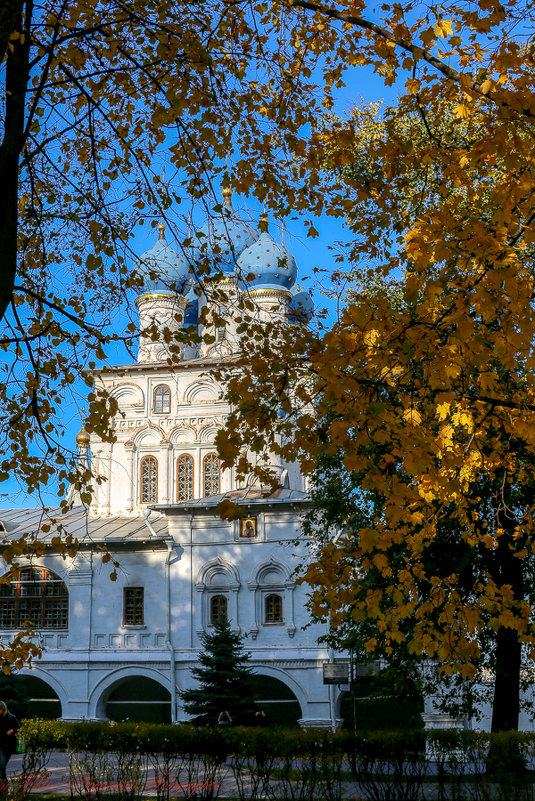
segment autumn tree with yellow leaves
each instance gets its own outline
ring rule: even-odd
[[[522,655],[532,662],[535,652],[533,598],[534,321],[533,86],[534,74],[528,10],[520,4],[452,4],[418,14],[418,5],[385,7],[383,26],[369,22],[363,4],[340,4],[336,7],[304,2],[333,38],[336,29],[357,63],[373,63],[391,81],[407,70],[406,89],[397,106],[378,119],[372,112],[355,114],[316,133],[328,177],[347,194],[341,207],[354,234],[346,252],[355,285],[352,298],[331,330],[320,337],[288,330],[286,347],[262,353],[230,383],[236,411],[220,444],[230,463],[247,447],[259,450],[264,441],[312,471],[322,456],[340,455],[343,469],[359,479],[362,494],[382,499],[365,524],[352,522],[334,542],[327,542],[305,573],[313,593],[313,609],[336,629],[351,617],[357,624],[372,623],[364,646],[369,653],[394,653],[398,647],[439,664],[442,671],[475,682],[489,648],[495,670],[492,729],[517,728]],[[370,296],[365,287],[372,272],[401,279],[404,303],[394,306],[385,295]],[[257,410],[239,401],[253,376],[261,399]],[[378,574],[378,582],[365,581],[371,572]]]
[[[13,470],[35,490],[51,479],[67,482],[73,474],[58,438],[61,401],[83,366],[101,358],[113,338],[112,317],[132,279],[129,259],[134,226],[143,215],[167,215],[171,202],[210,197],[211,180],[223,175],[230,156],[234,189],[255,196],[280,215],[296,210],[306,213],[310,236],[316,236],[315,217],[323,213],[348,220],[350,233],[344,255],[358,290],[332,329],[320,337],[304,329],[282,332],[243,361],[229,388],[237,410],[219,444],[226,463],[243,462],[242,452],[281,448],[310,472],[323,452],[341,452],[345,469],[362,476],[362,487],[386,498],[380,517],[329,546],[307,576],[320,598],[348,554],[372,562],[386,580],[385,605],[364,596],[352,614],[371,617],[383,628],[385,643],[394,649],[405,620],[418,620],[408,645],[419,655],[438,658],[445,668],[474,678],[483,621],[496,631],[496,646],[516,654],[503,683],[513,692],[522,645],[529,653],[533,645],[531,601],[517,578],[532,547],[532,509],[511,504],[515,493],[531,485],[535,399],[533,372],[534,105],[533,13],[526,2],[383,3],[379,9],[360,0],[321,3],[310,0],[210,0],[204,3],[134,0],[6,0],[0,11],[3,98],[0,174],[4,203],[0,224],[0,314],[4,314],[0,343],[8,363],[0,394],[1,438],[0,480]],[[360,136],[360,122],[353,117],[333,127],[324,121],[337,89],[368,66],[402,89],[397,110],[381,122],[381,135]],[[458,574],[428,575],[426,557],[445,518],[462,532],[464,545],[493,552],[503,569],[480,577],[467,600],[458,595]],[[386,298],[373,303],[358,289],[371,271],[402,276],[405,305],[393,309]],[[474,517],[473,490],[486,481],[503,488],[487,527]],[[89,395],[89,429],[109,438],[110,400]],[[160,183],[154,161],[163,149],[178,172],[174,193]],[[446,104],[468,135],[445,135],[442,124]],[[419,115],[424,134],[414,142],[400,122]],[[351,174],[357,147],[373,171]],[[328,595],[333,620],[348,598]],[[367,456],[370,441],[386,451],[377,464]],[[403,543],[404,566],[391,562],[392,546]],[[433,588],[422,605],[416,586],[421,579]],[[359,574],[345,567],[343,578],[349,593]],[[261,398],[257,405],[244,402],[252,385]],[[137,332],[132,325],[124,337],[129,344]]]
[[[0,185],[3,193],[0,220],[0,349],[5,360],[0,389],[0,482],[14,475],[31,491],[38,492],[51,481],[63,489],[77,478],[74,455],[62,446],[62,404],[84,369],[106,358],[110,342],[132,346],[138,334],[135,315],[117,332],[117,308],[126,306],[129,288],[137,282],[133,241],[138,224],[148,218],[155,226],[162,217],[187,255],[187,220],[196,206],[219,209],[212,181],[220,182],[230,160],[235,163],[232,179],[239,192],[255,191],[262,199],[280,188],[281,173],[273,164],[293,158],[296,130],[313,119],[310,80],[294,80],[271,56],[282,44],[275,20],[265,30],[274,34],[269,44],[261,31],[268,23],[265,10],[251,3],[119,0],[6,0],[0,7],[0,75],[2,98],[0,146]],[[116,410],[114,401],[87,388],[87,427],[105,439],[111,437],[109,422]],[[87,501],[92,478],[86,474],[81,488]],[[286,100],[286,82],[291,87],[292,107]],[[168,164],[167,181],[162,180],[162,164]]]

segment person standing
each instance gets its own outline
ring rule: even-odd
[[[6,772],[7,765],[10,758],[15,751],[17,742],[16,733],[20,726],[19,722],[16,717],[9,712],[6,703],[0,700],[0,796],[6,796],[8,792],[8,782]]]
[[[229,727],[233,725],[232,719],[228,711],[223,711],[219,714],[216,726],[221,727]]]

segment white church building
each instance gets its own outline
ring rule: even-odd
[[[270,466],[278,476],[281,489],[269,492],[252,483],[239,486],[233,470],[221,470],[214,440],[229,411],[224,390],[209,373],[219,363],[231,360],[239,341],[231,306],[244,295],[253,301],[257,318],[267,322],[274,316],[293,325],[308,321],[313,309],[310,295],[296,284],[296,264],[290,253],[270,236],[264,217],[257,230],[232,209],[230,191],[225,189],[223,211],[199,232],[218,266],[217,288],[225,287],[228,307],[192,280],[189,260],[168,245],[162,223],[155,246],[139,259],[144,281],[136,299],[142,332],[155,323],[159,331],[190,326],[200,334],[199,344],[181,345],[180,361],[171,367],[165,337],[141,336],[136,363],[94,370],[94,381],[117,399],[118,411],[112,422],[116,441],[107,444],[83,429],[77,437],[80,466],[91,460],[93,471],[105,479],[97,486],[90,509],[79,503],[67,514],[49,511],[81,544],[75,557],[64,559],[47,546],[43,556],[21,561],[25,566],[0,588],[0,637],[7,643],[27,619],[32,621],[43,648],[42,657],[26,670],[35,698],[34,711],[71,720],[144,719],[173,722],[186,720],[179,692],[194,685],[190,670],[196,663],[203,632],[211,632],[215,621],[226,616],[234,630],[241,633],[258,681],[259,703],[276,720],[329,727],[342,688],[323,685],[323,665],[333,657],[317,640],[325,628],[310,622],[306,607],[306,588],[296,584],[294,570],[307,554],[307,543],[299,540],[301,515],[307,504],[305,482],[297,467],[275,459]],[[42,528],[47,519],[41,509],[0,510],[1,527],[9,540],[30,531],[46,544],[55,533]],[[241,505],[246,516],[234,521],[221,520],[215,508],[226,497]],[[119,564],[116,581],[110,581],[110,562],[102,563],[103,545]],[[215,325],[210,324],[211,313],[217,312]]]

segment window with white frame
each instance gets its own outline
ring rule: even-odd
[[[264,623],[283,623],[283,600],[280,594],[270,593],[264,597]]]
[[[157,485],[158,483],[158,460],[153,456],[144,456],[140,463],[140,503],[156,503],[158,499]]]
[[[123,625],[143,625],[144,621],[144,587],[124,587],[123,604]]]
[[[220,490],[220,461],[217,453],[208,453],[203,460],[203,496],[209,496],[219,494]]]
[[[171,393],[169,387],[165,385],[159,385],[154,389],[153,396],[153,412],[157,414],[169,414],[171,407]]]
[[[274,625],[284,625],[289,636],[293,637],[295,633],[293,592],[295,588],[295,583],[290,577],[286,566],[272,559],[266,563],[260,564],[247,584],[252,595],[252,601],[253,621],[248,631],[253,640],[260,635],[262,628]]]
[[[183,454],[177,458],[177,502],[191,500],[194,496],[194,465],[192,456],[188,454]]]
[[[208,627],[215,625],[217,620],[228,620],[234,630],[238,625],[238,594],[241,584],[239,574],[236,566],[218,557],[204,565],[200,571],[195,587],[199,595],[198,614],[196,618],[196,630],[199,635],[207,631]]]
[[[217,623],[225,623],[228,619],[228,602],[226,596],[221,594],[218,594],[211,597],[210,602],[210,624],[214,625]]]

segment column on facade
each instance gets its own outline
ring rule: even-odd
[[[259,622],[258,595],[259,583],[255,580],[246,582],[249,590],[250,590],[252,598],[253,623],[248,632],[252,639],[256,641],[259,631]]]
[[[161,471],[161,482],[160,486],[161,492],[161,503],[169,503],[170,493],[170,483],[169,478],[171,473],[169,464],[170,458],[171,444],[168,442],[163,442],[160,447],[160,452],[161,456],[160,460],[162,468]]]
[[[104,501],[104,489],[102,484],[95,481],[94,484],[94,490],[90,510],[91,515],[97,515],[101,513]],[[102,447],[92,449],[92,470],[95,477],[102,475],[103,466],[102,455]]]
[[[71,650],[79,652],[87,651],[87,660],[91,649],[92,623],[92,604],[93,556],[91,552],[79,551],[70,569],[68,577],[69,605],[69,645]],[[77,671],[75,691],[70,693],[67,707],[62,709],[63,718],[85,718],[89,717],[90,672],[87,668],[81,672]]]
[[[127,488],[126,509],[127,512],[132,512],[134,503],[135,481],[135,451],[132,443],[125,443],[124,448],[127,456],[129,479]]]
[[[285,582],[285,598],[287,609],[285,614],[286,624],[286,628],[289,635],[292,639],[296,631],[294,616],[294,597],[295,583],[289,580]]]
[[[239,614],[238,595],[240,587],[240,582],[235,582],[228,585],[230,592],[230,608],[228,616],[233,630],[238,633],[241,633],[241,629],[239,623]]]
[[[101,458],[102,474],[105,479],[103,483],[103,500],[102,513],[105,515],[109,515],[111,506],[111,484],[112,466],[113,446],[111,443],[103,448]]]

